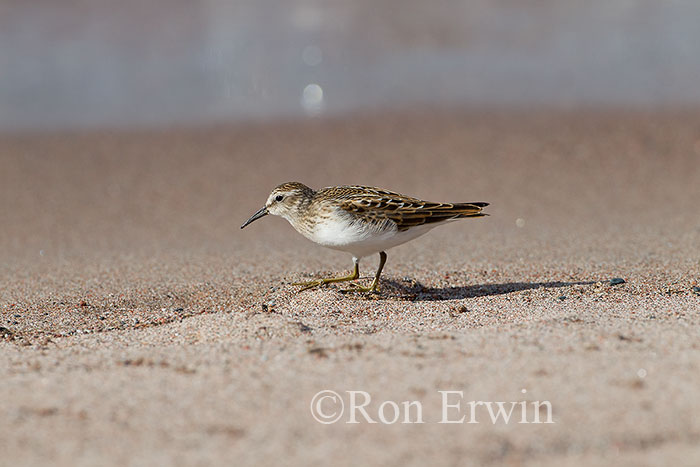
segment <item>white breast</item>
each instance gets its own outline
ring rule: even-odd
[[[406,231],[399,231],[394,223],[390,221],[380,225],[364,222],[342,212],[318,222],[312,232],[304,235],[311,240],[326,247],[351,253],[355,258],[360,258],[383,251],[411,240],[427,232],[433,226],[423,226],[412,228]]]

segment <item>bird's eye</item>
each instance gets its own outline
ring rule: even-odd
[[[277,202],[281,202],[283,199],[283,195],[277,195],[275,199]]]

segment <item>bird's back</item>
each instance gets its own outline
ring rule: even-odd
[[[490,203],[480,202],[458,203],[443,203],[431,202],[383,189],[356,185],[357,186],[341,186],[324,188],[315,193],[314,198],[316,204],[328,206],[335,206],[357,218],[358,220],[375,224],[393,223],[399,231],[407,230],[413,227],[469,217],[481,217],[486,215],[481,210]]]

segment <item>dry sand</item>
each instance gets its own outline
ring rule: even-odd
[[[692,290],[700,284],[700,114],[493,115],[419,112],[328,120],[170,131],[0,136],[0,371],[0,464],[133,465],[424,463],[539,465],[700,465],[700,294]],[[241,232],[239,225],[261,206],[273,185],[294,179],[315,187],[351,183],[376,185],[435,201],[490,201],[490,217],[451,224],[390,252],[380,297],[342,295],[335,286],[297,294],[293,281],[322,274],[343,274],[351,265],[349,256],[310,244],[279,218],[264,218]],[[310,413],[311,398],[322,389],[337,390],[348,404],[348,390],[365,390],[373,397],[368,412],[376,416],[381,401],[420,401],[425,424],[371,424],[318,424]],[[440,390],[463,390],[465,401],[551,401],[555,424],[492,423],[484,411],[476,424],[441,424]],[[362,262],[364,276],[373,275],[376,257]],[[618,276],[626,283],[609,285]]]

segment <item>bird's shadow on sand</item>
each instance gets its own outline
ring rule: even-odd
[[[465,286],[436,288],[432,287],[427,287],[416,281],[399,281],[390,279],[385,281],[384,291],[415,301],[437,301],[452,300],[500,295],[540,288],[552,289],[578,285],[591,285],[597,283],[593,281],[581,281],[569,282],[561,281],[539,282],[516,282],[489,284],[481,284]]]

